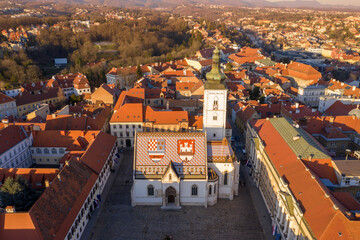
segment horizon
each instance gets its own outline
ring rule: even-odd
[[[335,5],[352,6],[360,6],[360,1],[356,2],[352,0],[267,0],[265,1],[274,2],[290,1],[297,2],[295,1],[301,2],[312,1],[316,1],[322,4],[327,5]],[[252,0],[247,0],[250,2],[252,2]]]

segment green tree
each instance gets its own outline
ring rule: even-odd
[[[140,79],[143,75],[140,65],[138,65],[136,71],[137,80],[138,79]]]
[[[77,95],[73,94],[72,94],[69,99],[70,104],[72,104],[72,105],[76,103],[81,102],[83,100],[82,95],[75,96]]]
[[[31,207],[40,194],[33,190],[29,184],[28,180],[21,176],[17,176],[15,179],[8,177],[1,188],[0,195],[0,204],[3,209],[7,206],[15,206],[16,211],[27,211]]]

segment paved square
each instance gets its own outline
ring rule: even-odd
[[[248,189],[244,187],[240,187],[238,196],[232,201],[225,199],[219,199],[217,204],[208,208],[183,206],[181,210],[177,211],[168,211],[160,210],[160,206],[141,206],[131,207],[130,202],[130,191],[132,183],[132,168],[133,154],[130,152],[125,154],[113,185],[105,202],[99,217],[90,235],[90,239],[94,240],[101,239],[105,240],[114,239],[156,239],[163,240],[166,234],[170,236],[175,240],[184,239],[265,239],[263,231],[249,193]]]

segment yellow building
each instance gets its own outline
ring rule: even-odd
[[[16,102],[18,114],[19,118],[20,117],[27,115],[28,113],[33,111],[37,109],[39,105],[46,104],[50,104],[55,105],[62,104],[62,102],[65,98],[63,93],[61,89],[59,88],[48,88],[50,89],[45,89],[40,92],[36,93],[29,92],[25,91],[26,92],[20,92],[20,94],[16,96]]]

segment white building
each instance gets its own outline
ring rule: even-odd
[[[19,126],[11,125],[0,131],[0,168],[26,168],[31,166],[33,164],[29,148],[32,144],[33,139],[31,134],[30,137],[25,131],[23,127]]]
[[[8,96],[13,98],[17,96],[21,91],[21,88],[17,88],[17,89],[4,90],[3,92]]]
[[[203,117],[203,128],[207,135],[208,140],[221,140],[226,137],[225,133],[226,125],[226,119],[227,97],[227,90],[221,82],[227,77],[221,72],[219,64],[220,60],[220,54],[217,48],[214,51],[212,70],[206,74],[206,80],[204,94]]]
[[[221,141],[207,142],[206,133],[160,132],[146,132],[142,133],[137,133],[134,152],[134,183],[131,190],[131,196],[132,206],[141,205],[158,205],[164,207],[179,207],[182,205],[195,205],[207,207],[216,203],[218,198],[227,198],[232,200],[234,196],[238,194],[239,165],[236,161],[232,150],[227,140]]]
[[[299,101],[305,104],[307,104],[313,107],[319,107],[319,102],[321,97],[325,96],[325,91],[327,87],[328,86],[323,85],[319,85],[315,84],[317,85],[312,85],[303,87],[299,86],[298,91],[297,101]]]
[[[197,205],[201,206],[214,205],[218,198],[227,198],[231,200],[238,194],[239,170],[239,163],[237,162],[231,147],[226,138],[225,130],[226,124],[227,91],[221,83],[225,78],[219,67],[220,51],[216,48],[214,52],[212,71],[207,76],[207,81],[205,86],[203,127],[205,131],[201,133],[183,132],[141,132],[136,134],[134,153],[134,182],[131,192],[132,206],[139,205],[160,205],[164,207],[180,207],[180,205]]]
[[[15,117],[17,117],[18,113],[17,112],[16,100],[15,99],[4,94],[0,92],[0,119],[6,118],[7,117],[11,115]]]

